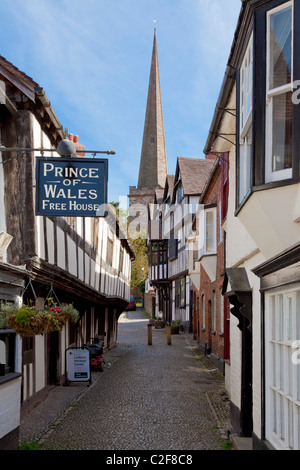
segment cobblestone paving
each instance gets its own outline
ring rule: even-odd
[[[166,329],[158,330],[152,329],[152,346],[148,346],[147,335],[148,322],[142,312],[138,310],[121,317],[119,324],[118,347],[107,353],[106,358],[112,364],[102,373],[98,373],[90,387],[74,388],[74,406],[69,407],[53,424],[49,432],[38,434],[43,449],[52,450],[221,450],[229,424],[229,404],[226,400],[223,377],[213,366],[207,358],[200,354],[190,336],[182,333],[172,336],[172,345],[167,344]],[[30,440],[30,429],[37,428],[34,424],[34,414],[30,415],[21,422],[21,440]],[[73,393],[73,386],[57,388],[68,393]]]

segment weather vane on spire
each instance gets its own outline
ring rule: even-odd
[[[154,30],[156,33],[156,20],[152,21],[154,22]]]

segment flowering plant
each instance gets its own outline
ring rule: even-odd
[[[72,304],[61,306],[54,302],[53,298],[48,298],[44,309],[38,309],[32,302],[28,305],[24,304],[20,307],[13,306],[9,305],[5,307],[1,305],[0,310],[1,310],[0,321],[3,316],[3,322],[16,331],[22,337],[38,335],[53,331],[60,331],[69,319],[75,324],[79,318],[79,312],[74,308]]]
[[[50,331],[57,331],[61,330],[62,326],[66,323],[66,319],[60,306],[59,306],[54,302],[53,298],[48,298],[47,300],[47,304],[45,307],[44,314],[48,319],[48,323],[47,330]]]
[[[24,304],[8,317],[8,325],[23,337],[28,336],[32,336],[42,334],[47,330],[49,322],[49,318],[44,313],[44,312],[38,309],[32,304],[28,305]]]

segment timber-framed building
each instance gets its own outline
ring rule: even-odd
[[[24,151],[6,151],[6,149],[54,149],[48,156],[56,156],[57,145],[66,135],[43,89],[31,78],[0,56],[0,204],[0,232],[10,239],[3,252],[3,260],[0,264],[0,300],[14,302],[32,302],[41,308],[50,292],[61,303],[72,303],[81,316],[75,325],[69,321],[61,330],[20,340],[14,331],[9,331],[9,340],[4,341],[8,334],[7,328],[0,329],[0,345],[5,348],[11,368],[3,368],[0,379],[0,398],[5,406],[0,408],[0,448],[16,448],[20,415],[20,404],[17,397],[21,397],[21,413],[25,413],[36,401],[42,399],[50,386],[62,384],[65,379],[65,352],[68,347],[88,345],[96,335],[103,335],[106,348],[113,348],[116,343],[118,318],[129,302],[131,263],[134,253],[119,222],[111,211],[106,218],[76,217],[49,217],[35,215],[35,158],[44,152]],[[75,146],[83,151],[77,158],[84,158],[84,147],[80,145],[76,136],[69,135]],[[5,288],[5,281],[10,279],[15,284],[13,295],[11,286]],[[10,410],[10,416],[5,412],[5,408]]]

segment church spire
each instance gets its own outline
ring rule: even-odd
[[[144,130],[139,172],[138,189],[145,187],[147,188],[164,187],[167,174],[167,163],[163,117],[161,96],[159,72],[157,48],[156,35],[156,28],[154,28],[154,35],[152,56],[148,92],[147,104],[145,117]]]

